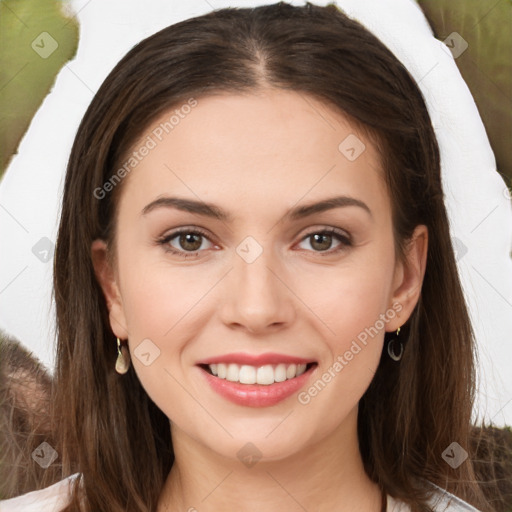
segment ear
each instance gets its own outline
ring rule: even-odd
[[[428,228],[424,225],[417,225],[405,251],[405,262],[398,261],[395,267],[393,282],[393,292],[390,301],[390,306],[393,304],[399,304],[401,309],[396,308],[397,316],[388,322],[386,330],[391,332],[395,331],[407,321],[412,313],[420,297],[426,266],[428,247]]]
[[[108,256],[107,244],[104,240],[98,239],[93,241],[91,248],[91,256],[97,281],[102,289],[107,303],[111,328],[115,335],[121,339],[128,339],[127,325],[117,278],[114,270],[111,266]]]

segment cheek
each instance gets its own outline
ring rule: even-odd
[[[194,279],[194,268],[172,268],[161,261],[153,261],[141,252],[125,258],[120,267],[124,277],[122,284],[123,308],[127,322],[128,332],[135,337],[154,337],[156,341],[172,338],[173,331],[180,328],[182,323],[190,323],[190,317],[194,315],[194,307],[207,292],[213,283],[212,279],[200,280]]]
[[[348,265],[337,270],[318,275],[303,286],[302,296],[307,297],[312,310],[318,313],[319,318],[328,326],[328,330],[323,329],[322,332],[328,332],[331,348],[337,352],[346,350],[346,345],[368,329],[375,328],[380,332],[385,327],[382,322],[381,317],[390,306],[389,301],[391,290],[393,261],[389,258],[383,258],[378,262],[374,261],[370,263],[361,261],[356,265]]]
[[[395,317],[395,311],[390,309],[389,300],[392,282],[393,258],[382,253],[378,261],[374,261],[370,264],[362,258],[357,265],[348,265],[336,272],[336,276],[325,274],[325,278],[307,284],[302,293],[311,298],[312,310],[319,313],[314,329],[325,333],[324,338],[326,351],[322,366],[317,369],[316,386],[306,390],[302,403],[312,401],[340,419],[358,402],[372,380],[379,363],[382,352],[386,322]]]
[[[189,339],[194,336],[192,323],[200,308],[194,306],[205,292],[204,287],[192,284],[184,272],[177,269],[173,270],[159,263],[151,262],[147,255],[133,253],[120,262],[120,271],[124,271],[122,285],[123,307],[128,329],[131,358],[133,367],[141,384],[151,399],[171,421],[180,421],[183,415],[178,411],[187,410],[186,416],[193,421],[204,422],[200,408],[196,408],[182,384],[184,380],[181,365],[183,361],[183,352]]]

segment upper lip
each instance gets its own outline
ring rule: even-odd
[[[197,363],[199,365],[206,365],[222,363],[232,363],[242,365],[259,366],[275,364],[306,364],[316,362],[310,359],[305,359],[300,357],[283,354],[273,353],[254,354],[242,353],[231,353],[209,358],[202,360]]]

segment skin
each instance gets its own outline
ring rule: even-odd
[[[128,343],[134,369],[148,394],[169,418],[176,460],[162,492],[159,510],[237,511],[380,511],[380,491],[363,471],[356,431],[358,402],[374,376],[382,350],[385,331],[394,331],[406,322],[418,300],[425,269],[428,237],[426,226],[417,226],[403,263],[395,255],[390,205],[377,150],[345,117],[314,98],[294,92],[269,89],[252,95],[223,94],[199,98],[197,106],[132,170],[123,183],[117,223],[116,264],[109,264],[105,242],[94,240],[91,253],[97,276],[107,299],[113,333]],[[207,386],[196,363],[201,359],[233,352],[279,352],[318,361],[318,367],[304,390],[348,350],[358,334],[377,320],[397,302],[402,308],[306,406],[298,402],[296,394],[271,407],[253,408],[230,403]],[[159,197],[170,195],[213,203],[230,213],[234,219],[223,221],[167,207],[156,208],[144,215],[142,209]],[[366,203],[372,215],[359,206],[338,207],[297,220],[285,219],[288,209],[339,195],[350,196]],[[208,236],[180,244],[179,236],[166,243],[176,250],[197,254],[186,259],[168,252],[156,240],[180,227],[204,229]],[[352,162],[337,147],[350,134],[356,135],[367,148]],[[236,253],[237,246],[249,235],[255,239],[263,252],[250,264]],[[148,367],[133,352],[147,338],[161,351]],[[348,246],[335,237],[317,242],[311,235],[333,226],[350,235],[353,244]],[[263,456],[252,468],[243,464],[236,453],[250,441]],[[164,114],[141,136],[140,141],[171,114]]]

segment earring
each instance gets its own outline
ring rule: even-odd
[[[388,355],[395,361],[399,361],[402,357],[404,348],[402,343],[399,339],[398,341],[398,337],[400,330],[400,326],[397,330],[396,334],[396,338],[392,339],[388,344],[387,351],[388,349]],[[396,354],[394,348],[394,344],[396,341],[399,346],[399,352],[400,353]]]
[[[116,372],[122,375],[126,373],[130,366],[130,355],[126,344],[121,344],[119,338],[117,338],[117,357],[115,367]]]

